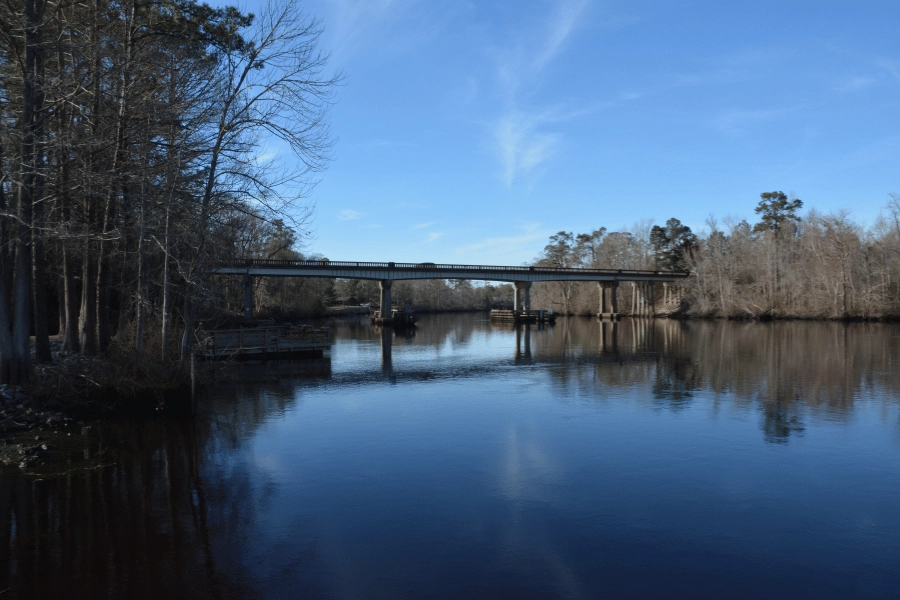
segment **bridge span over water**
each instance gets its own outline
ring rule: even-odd
[[[566,281],[597,282],[600,289],[599,316],[618,316],[617,288],[620,282],[631,282],[642,297],[653,297],[653,284],[658,283],[667,284],[687,277],[688,273],[651,270],[562,268],[538,266],[461,265],[453,264],[381,262],[364,262],[316,260],[240,259],[222,260],[210,271],[214,274],[243,276],[245,289],[244,313],[248,319],[252,312],[252,277],[315,277],[377,280],[380,286],[382,307],[391,307],[391,289],[393,280],[442,279],[459,279],[510,282],[515,286],[514,307],[530,310],[530,287],[535,282]]]

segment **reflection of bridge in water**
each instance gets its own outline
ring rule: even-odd
[[[383,307],[390,307],[393,280],[453,279],[508,282],[514,285],[514,310],[531,311],[530,290],[533,282],[573,281],[597,283],[599,288],[598,316],[615,319],[619,316],[617,291],[620,282],[629,282],[634,286],[632,314],[652,316],[655,305],[655,283],[664,284],[663,300],[668,303],[672,297],[667,284],[687,277],[688,273],[645,270],[564,268],[532,266],[458,265],[429,263],[360,262],[317,260],[232,259],[221,261],[210,271],[214,274],[243,276],[244,292],[244,315],[247,320],[252,318],[253,308],[252,277],[312,277],[375,280],[380,284],[382,314],[390,314]],[[386,323],[391,320],[387,317],[379,320]]]
[[[576,357],[567,352],[558,352],[553,348],[535,353],[533,337],[553,333],[555,329],[566,329],[569,322],[555,328],[529,324],[491,323],[490,331],[514,332],[515,345],[511,364],[506,356],[497,356],[480,361],[478,365],[459,367],[453,372],[456,377],[477,376],[502,367],[539,364],[561,364],[575,357],[581,362],[591,360],[597,362],[628,362],[656,360],[658,350],[666,350],[678,335],[679,324],[675,321],[656,321],[650,319],[594,320],[590,328],[596,332],[596,344],[593,352],[580,351]],[[408,342],[415,338],[415,331],[399,332],[389,327],[379,327],[379,339],[381,350],[381,373],[396,376],[393,364],[393,346],[395,338],[404,337]]]

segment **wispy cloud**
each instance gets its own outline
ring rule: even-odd
[[[839,83],[833,88],[837,91],[843,93],[854,92],[869,87],[877,82],[876,78],[867,76],[854,76]]]
[[[503,182],[508,186],[512,186],[514,182],[520,175],[529,172],[552,156],[562,137],[557,133],[541,132],[539,128],[545,120],[539,116],[516,112],[511,112],[501,117],[494,125],[493,130],[495,146],[501,162]]]
[[[588,5],[588,0],[569,0],[558,3],[554,16],[550,21],[546,36],[542,47],[534,59],[532,67],[536,70],[541,70],[559,54],[564,44],[575,28],[580,17]]]
[[[739,134],[744,132],[748,128],[769,121],[776,120],[796,111],[796,109],[766,109],[748,110],[737,109],[733,110],[729,110],[719,114],[715,119],[716,126],[722,131],[729,134]]]
[[[431,243],[437,240],[443,236],[443,232],[433,232],[429,233],[426,239],[426,243]]]
[[[522,96],[541,85],[545,70],[564,50],[567,42],[577,28],[589,4],[589,0],[558,0],[544,27],[540,28],[537,34],[529,35],[524,33],[518,36],[514,45],[497,53],[497,79],[500,93],[506,105],[502,114],[489,124],[490,144],[499,158],[502,171],[501,180],[510,187],[520,177],[531,172],[550,158],[558,148],[562,136],[557,132],[545,130],[552,121],[545,110],[528,110],[520,108]]]
[[[432,221],[433,222],[428,222],[422,223],[412,226],[412,229],[424,229],[432,226],[436,223]]]
[[[486,262],[493,260],[501,260],[507,257],[514,257],[521,256],[527,252],[537,253],[538,243],[547,239],[549,232],[533,230],[517,235],[487,238],[476,243],[454,249],[458,255],[470,255],[477,254],[480,259]]]
[[[879,59],[877,62],[877,66],[885,71],[889,74],[895,79],[900,80],[900,61],[891,60],[887,59]]]
[[[331,4],[333,13],[329,20],[331,35],[334,40],[335,52],[340,58],[344,58],[353,53],[373,35],[388,28],[389,24],[396,19],[401,12],[414,4],[415,0],[333,0]]]
[[[355,210],[345,209],[340,211],[338,216],[338,220],[343,221],[350,221],[357,220],[361,219],[365,214]]]
[[[389,55],[409,52],[433,42],[444,28],[451,26],[454,16],[467,10],[467,3],[438,3],[419,0],[330,0],[324,4],[328,9],[324,17],[327,38],[324,42],[332,48],[333,64],[340,66],[357,55],[377,56],[383,59]],[[377,53],[369,53],[368,49],[377,47]]]

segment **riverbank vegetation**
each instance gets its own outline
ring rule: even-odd
[[[223,292],[205,272],[216,257],[283,253],[285,237],[303,235],[313,207],[304,200],[327,161],[331,145],[326,117],[339,76],[326,72],[326,56],[316,48],[321,28],[294,0],[273,3],[254,16],[231,7],[215,8],[190,0],[56,2],[49,0],[14,0],[0,7],[0,383],[16,384],[32,377],[32,361],[51,362],[50,335],[59,332],[64,350],[88,356],[106,355],[111,348],[136,360],[185,366],[197,322],[222,304]],[[274,147],[297,158],[289,171],[264,154]]]
[[[602,227],[581,235],[562,231],[552,236],[535,263],[548,266],[623,269],[679,270],[690,272],[690,277],[677,283],[682,302],[679,310],[684,315],[758,319],[763,318],[876,319],[900,317],[900,196],[891,196],[882,216],[869,228],[853,221],[847,212],[824,214],[813,209],[802,215],[803,201],[776,191],[763,193],[756,208],[760,221],[708,219],[705,233],[696,234],[674,217],[661,226],[644,221],[627,230],[610,231]],[[595,283],[546,283],[533,286],[532,304],[571,314],[596,314],[599,294]],[[620,286],[620,311],[627,315],[633,291],[627,283]]]

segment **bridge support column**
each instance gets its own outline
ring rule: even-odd
[[[639,316],[638,310],[639,304],[639,287],[637,283],[632,281],[631,284],[632,297],[631,300],[631,310],[630,312],[631,316]]]
[[[647,317],[655,317],[656,312],[655,305],[655,282],[646,282],[647,290]]]
[[[391,296],[392,280],[388,279],[379,281],[380,295],[380,318],[377,320],[382,323],[388,323],[392,321],[392,300]]]
[[[600,297],[599,302],[599,311],[598,316],[602,319],[607,318],[611,320],[615,320],[619,318],[618,311],[617,293],[618,285],[618,281],[610,281],[606,282],[598,282],[599,293]]]
[[[523,304],[525,312],[526,311],[530,310],[530,289],[532,285],[532,282],[514,282],[514,310],[518,311],[523,310]]]
[[[245,274],[243,278],[244,304],[243,302],[243,317],[245,322],[251,321],[253,317],[253,293],[252,276]]]

